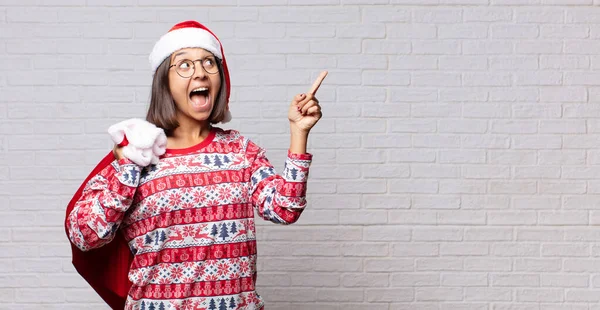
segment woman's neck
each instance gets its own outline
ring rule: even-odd
[[[195,121],[193,122],[180,122],[178,127],[173,131],[173,135],[170,137],[168,137],[167,148],[186,148],[197,144],[203,141],[209,134],[212,128],[209,122],[199,122]]]

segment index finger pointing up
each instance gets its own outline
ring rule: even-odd
[[[318,78],[316,79],[311,88],[308,94],[314,95],[316,93],[325,77],[327,76],[328,72],[329,71],[322,71]]]

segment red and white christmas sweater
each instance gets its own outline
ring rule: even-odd
[[[254,208],[263,219],[280,224],[291,224],[298,219],[306,205],[306,184],[312,154],[288,154],[283,173],[278,175],[266,157],[265,151],[237,131],[214,128],[206,139],[199,144],[185,149],[168,149],[157,164],[143,168],[126,159],[115,160],[87,183],[81,197],[68,217],[67,227],[70,240],[83,252],[109,243],[119,231],[123,233],[134,256],[128,278],[132,283],[125,309],[161,310],[174,309],[263,309],[263,300],[255,290],[257,251],[255,235]]]

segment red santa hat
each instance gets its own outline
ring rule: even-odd
[[[156,42],[150,55],[149,59],[153,74],[155,73],[159,65],[174,52],[184,48],[193,48],[195,47],[202,48],[212,53],[216,57],[222,61],[223,73],[227,87],[226,92],[226,100],[227,106],[225,119],[221,122],[225,123],[231,120],[231,113],[229,112],[230,80],[229,73],[221,42],[215,34],[205,26],[196,21],[184,21],[175,25]]]

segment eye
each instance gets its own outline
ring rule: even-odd
[[[178,66],[178,69],[183,70],[189,70],[192,66],[191,61],[187,60],[183,60]]]
[[[208,58],[204,60],[204,67],[209,67],[209,68],[214,66],[215,64],[215,60],[211,58]]]

